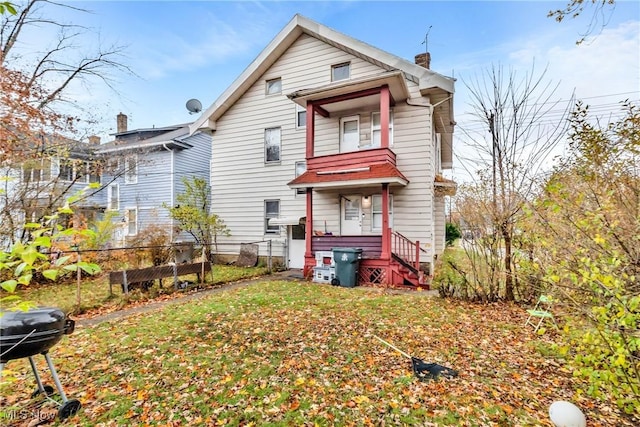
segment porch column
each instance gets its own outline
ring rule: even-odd
[[[308,102],[306,108],[306,158],[307,160],[311,159],[314,155],[314,143],[315,111],[315,107],[312,102]]]
[[[307,264],[306,259],[315,257],[313,256],[312,249],[313,223],[313,202],[312,193],[313,189],[308,187],[306,190],[306,212],[305,235],[305,265],[303,271],[306,277],[307,269]]]
[[[391,251],[391,234],[389,226],[389,192],[388,183],[384,183],[382,186],[382,242],[381,259],[390,259]]]
[[[390,92],[389,87],[386,85],[381,88],[380,97],[380,108],[381,144],[381,148],[389,148],[389,128],[390,116],[389,112],[390,106]]]

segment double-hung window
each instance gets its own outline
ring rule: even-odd
[[[295,177],[297,177],[303,174],[306,170],[306,161],[299,161],[295,163]],[[296,189],[296,194],[302,194],[302,195],[306,194],[306,189],[304,188],[300,188]]]
[[[281,130],[278,126],[277,128],[271,128],[265,129],[265,163],[271,163],[280,162],[281,144]]]
[[[107,210],[119,210],[119,189],[118,184],[110,184],[107,189]]]
[[[306,109],[303,107],[297,104],[295,104],[296,108],[296,127],[297,129],[301,129],[306,127]]]
[[[372,129],[371,138],[371,144],[372,148],[379,148],[381,145],[381,121],[380,112],[373,112],[371,118]],[[389,146],[393,146],[393,112],[389,112]]]
[[[371,214],[372,216],[372,231],[382,231],[382,221],[383,217],[382,206],[382,195],[373,195],[372,198]],[[393,227],[393,196],[389,194],[389,227]]]
[[[265,234],[279,234],[280,230],[278,225],[269,225],[269,219],[274,218],[278,218],[280,211],[280,200],[265,200]]]
[[[135,154],[126,157],[124,162],[125,168],[125,184],[136,184],[138,179],[138,158]]]
[[[125,216],[127,227],[127,235],[132,236],[137,235],[137,208],[130,208],[125,211]]]

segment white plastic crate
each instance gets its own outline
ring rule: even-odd
[[[328,266],[335,267],[335,263],[333,257],[333,252],[331,251],[316,251],[315,255],[316,263],[316,267],[326,267]]]
[[[313,275],[313,282],[322,283],[330,283],[335,277],[335,267],[314,267],[313,270],[314,274]]]

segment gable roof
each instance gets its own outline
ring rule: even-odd
[[[109,153],[121,151],[140,149],[148,149],[161,147],[165,147],[171,149],[187,149],[193,147],[187,140],[190,136],[188,124],[185,124],[161,128],[164,132],[147,138],[127,140],[116,140],[100,145],[98,149],[98,153]],[[116,135],[132,135],[138,133],[145,133],[150,129],[137,129]],[[158,130],[158,128],[153,128],[153,130]]]
[[[293,18],[276,36],[258,56],[198,119],[190,125],[190,134],[202,128],[215,130],[215,123],[273,64],[302,34],[307,34],[337,48],[376,65],[388,71],[398,70],[403,72],[405,78],[418,84],[420,90],[423,95],[438,93],[447,96],[454,92],[454,79],[442,75],[339,32],[300,15],[296,14]]]

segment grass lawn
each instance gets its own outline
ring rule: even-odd
[[[524,326],[524,309],[514,305],[476,305],[430,297],[421,292],[395,293],[367,288],[342,288],[303,282],[264,281],[241,288],[219,292],[192,302],[87,328],[79,328],[56,345],[51,352],[67,397],[80,399],[84,408],[63,425],[104,426],[143,425],[173,426],[194,425],[352,426],[409,425],[436,426],[550,426],[548,407],[555,400],[572,400],[586,412],[590,427],[633,425],[610,406],[573,393],[573,378],[549,352],[554,335],[538,336]],[[460,371],[458,379],[421,382],[413,376],[408,359],[374,339],[376,334],[408,353],[429,362],[437,362]],[[4,406],[25,404],[35,384],[26,358],[8,363],[19,380],[3,390]],[[46,384],[52,384],[41,357],[36,358]]]
[[[173,278],[163,278],[163,286],[160,290],[157,280],[151,289],[145,292],[139,289],[132,290],[128,295],[124,295],[120,285],[113,285],[113,295],[109,291],[108,273],[95,277],[82,278],[80,286],[80,306],[77,302],[78,291],[77,282],[71,279],[65,283],[45,284],[32,284],[18,290],[18,294],[23,300],[32,301],[39,305],[43,305],[57,307],[70,314],[89,314],[102,313],[117,310],[125,306],[146,301],[152,299],[177,297],[183,295],[182,291],[175,291],[173,284]],[[224,265],[213,265],[213,276],[210,272],[205,275],[205,288],[248,278],[267,274],[267,267],[255,267],[249,268]],[[190,280],[196,284],[196,275],[181,276],[180,280]]]

